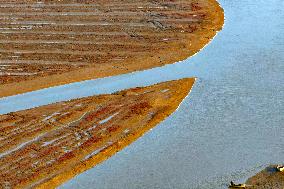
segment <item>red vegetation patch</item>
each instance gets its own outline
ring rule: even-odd
[[[99,111],[92,112],[85,117],[85,120],[88,121],[92,121],[96,118],[101,115],[103,115],[111,111],[112,107],[108,106],[106,107],[104,107],[98,110]]]
[[[197,11],[202,9],[202,7],[200,7],[198,3],[191,3],[191,7],[192,11]]]
[[[75,157],[75,155],[72,151],[70,152],[69,152],[65,154],[58,159],[58,163],[60,163],[64,161],[68,160]]]
[[[130,109],[131,114],[140,114],[142,113],[146,110],[151,108],[152,106],[147,102],[140,102],[142,103],[138,103],[131,106],[130,106],[129,110]]]
[[[48,148],[46,149],[47,148],[42,148],[45,150],[39,151],[41,152],[37,155],[40,157],[44,157],[48,155],[50,155],[59,149],[58,148],[57,146],[52,146]]]
[[[82,148],[91,146],[92,145],[95,143],[98,143],[96,142],[100,141],[101,137],[94,136],[92,137],[86,141],[81,145]]]
[[[107,130],[109,133],[117,131],[120,127],[119,125],[113,125],[109,127],[108,126]]]

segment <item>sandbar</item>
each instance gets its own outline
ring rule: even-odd
[[[284,172],[281,172],[277,171],[276,166],[278,165],[270,165],[263,170],[247,180],[246,183],[249,186],[246,188],[251,189],[283,189],[284,187]]]
[[[113,94],[100,95],[71,100],[6,114],[0,116],[0,187],[5,188],[53,188],[82,172],[94,166],[103,161],[134,141],[167,117],[176,110],[182,101],[189,93],[194,83],[195,78],[187,78],[185,79],[170,81],[146,87],[140,87],[117,92]]]
[[[123,1],[111,0],[88,0],[84,1],[68,0],[57,1],[49,0],[39,3],[35,0],[24,0],[20,2],[8,0],[2,0],[0,8],[0,97],[10,96],[45,88],[86,80],[122,74],[148,69],[174,63],[183,60],[196,53],[210,41],[222,27],[224,22],[224,12],[216,0],[165,0],[161,1],[145,0],[127,0]]]

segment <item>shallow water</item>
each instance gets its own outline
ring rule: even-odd
[[[59,188],[104,188],[108,189],[117,188],[131,189],[136,188],[188,188],[192,189],[225,188],[227,183],[231,180],[244,180],[268,164],[283,162],[284,148],[284,114],[284,23],[283,0],[237,0],[219,0],[225,10],[226,20],[224,29],[220,32],[210,44],[194,57],[179,63],[136,73],[73,84],[0,99],[0,113],[4,113],[69,99],[96,94],[107,93],[131,87],[149,85],[157,82],[186,77],[197,76],[198,80],[189,96],[175,113],[141,138],[103,163],[79,175]]]

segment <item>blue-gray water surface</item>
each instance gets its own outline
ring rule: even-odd
[[[284,35],[284,0],[219,0],[225,11],[226,21],[223,29],[206,48],[193,57],[175,64],[140,72],[67,85],[0,99],[0,113],[5,113],[59,101],[96,94],[107,93],[126,88],[138,86],[144,86],[163,81],[194,76],[199,77],[189,96],[185,99],[177,111],[162,123],[129,146],[101,164],[81,174],[59,187],[63,189],[93,188],[106,189],[142,189],[146,188],[167,189],[210,189],[227,188],[226,184],[231,180],[243,181],[270,163],[284,163]]]

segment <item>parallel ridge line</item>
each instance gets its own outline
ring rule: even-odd
[[[0,40],[0,43],[3,44],[71,44],[90,45],[113,45],[138,46],[143,46],[148,45],[146,46],[151,46],[151,44],[147,43],[142,41],[141,43],[135,43],[119,41],[113,41],[105,42],[107,41],[102,42],[96,41],[85,41],[67,40],[55,40],[57,41],[49,40]],[[0,47],[1,49],[1,45]]]
[[[8,8],[8,7],[12,8],[16,8],[20,7],[21,8],[25,7],[32,8],[53,7],[116,7],[119,5],[120,7],[137,6],[147,6],[151,5],[152,6],[158,5],[162,6],[161,5],[167,6],[165,5],[183,5],[187,3],[187,1],[185,0],[179,0],[181,1],[171,2],[165,2],[167,3],[159,2],[152,2],[146,1],[143,3],[142,1],[138,2],[132,1],[134,2],[127,2],[118,1],[117,3],[111,2],[111,4],[108,4],[108,1],[105,1],[104,4],[100,3],[96,3],[92,4],[88,3],[81,4],[83,3],[55,3],[57,4],[51,3],[21,3],[17,2],[13,3],[5,3],[5,0],[2,4],[1,2],[0,8]]]
[[[14,55],[29,54],[39,54],[37,55],[44,54],[53,54],[72,55],[81,55],[81,56],[85,55],[89,55],[93,56],[98,55],[115,55],[119,54],[120,55],[133,53],[138,54],[145,54],[148,52],[144,52],[134,51],[130,48],[131,49],[116,50],[115,52],[113,51],[108,52],[90,51],[86,51],[68,50],[29,50],[6,50],[0,49],[0,54],[7,53],[16,54]],[[1,58],[1,54],[0,56]]]
[[[18,17],[16,16],[130,16],[128,17],[135,16],[153,16],[157,15],[162,16],[159,14],[163,13],[163,15],[171,16],[168,14],[178,13],[187,15],[199,13],[198,11],[186,10],[177,11],[177,10],[157,11],[149,13],[150,12],[140,11],[136,12],[125,10],[121,12],[121,11],[101,12],[75,12],[70,11],[66,12],[35,12],[32,10],[27,12],[23,10],[19,10],[19,12],[15,12],[11,13],[10,11],[5,12],[1,11],[0,14],[2,16],[12,16],[16,18]]]
[[[0,69],[3,66],[13,66],[17,65],[18,66],[21,64],[25,65],[32,64],[30,65],[34,64],[51,65],[59,64],[63,65],[64,64],[69,65],[73,64],[78,65],[83,65],[90,64],[87,62],[81,62],[83,61],[78,62],[62,61],[53,61],[37,60],[18,60],[0,59]]]
[[[18,21],[20,20],[15,21],[14,19],[10,22],[5,20],[1,22],[1,25],[62,25],[66,26],[78,25],[82,26],[103,25],[108,25],[133,26],[142,26],[147,25],[149,21],[153,21],[153,20],[161,22],[174,23],[178,23],[185,22],[189,23],[194,22],[198,22],[198,20],[193,18],[170,18],[172,19],[166,18],[147,18],[142,21],[141,18],[135,20],[131,20],[128,18],[130,20],[119,21],[115,20],[111,20],[107,22],[101,20],[103,20],[104,19],[100,19],[95,21],[85,21],[81,20],[67,21],[50,20],[46,20],[26,21]],[[128,21],[133,21],[131,22]]]
[[[130,22],[132,23],[122,22],[119,23],[115,22],[83,22],[79,21],[75,22],[70,21],[66,22],[57,22],[47,21],[43,22],[37,21],[28,21],[24,22],[18,21],[16,22],[2,22],[1,25],[27,25],[25,26],[34,25],[45,25],[64,26],[129,26],[133,27],[138,26],[138,27],[142,26],[154,27],[146,22],[144,23],[140,23]]]
[[[169,0],[165,1],[146,0],[138,1],[102,0],[87,0],[79,4],[77,0],[47,0],[39,2],[36,0],[24,0],[20,2],[16,0],[2,0],[0,6],[0,60],[2,60],[10,65],[14,64],[13,70],[1,68],[0,83],[13,80],[12,76],[3,78],[3,73],[7,75],[11,71],[18,74],[19,70],[15,69],[15,65],[22,65],[27,64],[27,68],[23,69],[23,73],[32,72],[38,65],[40,73],[50,75],[60,73],[68,72],[77,66],[81,68],[89,66],[93,67],[102,63],[122,61],[128,58],[132,58],[146,56],[154,52],[159,52],[167,47],[172,42],[183,45],[182,39],[196,35],[191,31],[195,31],[200,22],[204,22],[205,14],[204,9],[198,9],[198,5],[192,3],[192,1],[185,0],[173,1]],[[157,61],[163,62],[163,58],[157,57]],[[50,68],[53,64],[54,69]]]

